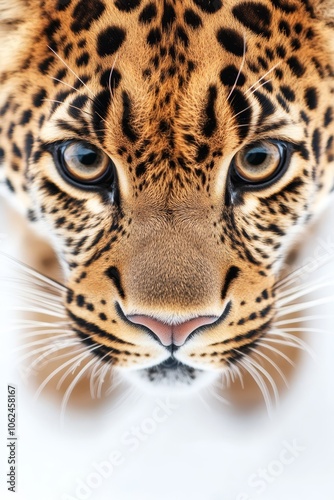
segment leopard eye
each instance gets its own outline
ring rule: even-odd
[[[69,141],[59,145],[57,153],[58,165],[66,179],[72,181],[76,184],[82,184],[86,186],[97,186],[112,181],[114,175],[115,167],[108,155],[93,145],[83,141]]]
[[[238,176],[249,183],[262,183],[272,178],[281,166],[284,152],[281,143],[271,142],[263,140],[248,145],[237,153],[234,158],[234,168]]]

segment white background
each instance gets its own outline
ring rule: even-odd
[[[250,407],[228,406],[211,395],[209,389],[184,399],[172,400],[172,408],[166,410],[166,397],[146,396],[130,390],[124,397],[111,395],[98,402],[86,400],[68,406],[63,424],[60,418],[61,399],[46,390],[35,402],[34,394],[38,385],[34,378],[25,377],[14,348],[20,335],[10,330],[9,319],[17,314],[9,310],[18,303],[14,294],[9,293],[6,281],[2,277],[0,285],[1,320],[0,467],[0,499],[10,498],[34,500],[68,500],[88,498],[94,500],[219,500],[295,500],[334,499],[334,332],[333,300],[325,306],[315,308],[315,313],[330,315],[331,319],[317,321],[314,326],[329,333],[309,333],[303,337],[315,353],[315,361],[307,354],[303,354],[289,380],[291,388],[282,392],[280,406],[269,419],[264,405]],[[7,453],[6,444],[6,392],[8,383],[15,383],[18,389],[18,491],[15,496],[6,492]],[[299,262],[309,256],[314,256],[323,241],[334,243],[334,207],[332,206],[317,224],[316,230],[305,240]],[[1,204],[2,219],[0,229],[4,236],[1,241],[1,250],[17,255],[20,241],[17,237],[18,228],[12,222],[8,225],[8,209]],[[322,271],[334,283],[334,246],[333,259]],[[96,474],[96,467],[109,461],[108,478]],[[313,298],[334,294],[333,286],[313,294]],[[1,276],[8,276],[8,261],[0,258]],[[270,476],[259,485],[258,476],[262,467]],[[297,446],[296,455],[283,451],[293,445]],[[132,434],[140,428],[141,437],[134,439]],[[111,473],[111,461],[116,457],[117,464]],[[308,277],[309,281],[319,276],[318,271]],[[21,257],[24,261],[25,252],[21,247]]]

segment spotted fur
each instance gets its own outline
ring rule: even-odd
[[[275,286],[287,252],[307,223],[318,213],[334,185],[334,110],[333,9],[331,0],[16,0],[9,2],[0,0],[0,165],[4,183],[32,223],[43,228],[63,261],[67,291],[64,302],[72,329],[86,345],[100,344],[95,352],[120,370],[137,370],[150,380],[162,380],[170,369],[170,350],[157,341],[148,329],[131,323],[127,317],[136,314],[151,316],[165,322],[179,322],[203,315],[220,317],[214,324],[198,330],[172,356],[180,362],[178,376],[190,381],[206,372],[219,373],[249,351],[269,330],[275,314]],[[103,190],[83,190],[69,184],[59,175],[48,146],[57,142],[83,138],[110,155],[117,168],[117,185]],[[247,144],[262,138],[287,141],[294,146],[286,170],[277,181],[259,189],[230,189],[230,164],[235,154]]]

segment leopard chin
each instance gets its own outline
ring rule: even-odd
[[[198,369],[179,361],[171,355],[167,360],[154,366],[138,370],[122,371],[126,379],[137,386],[141,390],[147,393],[154,394],[159,394],[163,393],[173,395],[183,395],[192,394],[202,388],[207,386],[219,378],[219,374],[216,372]]]

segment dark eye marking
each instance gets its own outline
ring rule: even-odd
[[[217,89],[214,85],[209,87],[207,106],[206,104],[205,112],[206,118],[202,128],[203,134],[207,137],[211,137],[214,133],[217,128],[217,120],[215,112],[215,103],[217,99]]]
[[[131,121],[132,123],[132,108],[131,101],[127,92],[123,92],[122,96],[123,104],[122,128],[124,134],[129,138],[131,142],[134,142],[138,140],[138,138],[137,134],[134,130]]]

